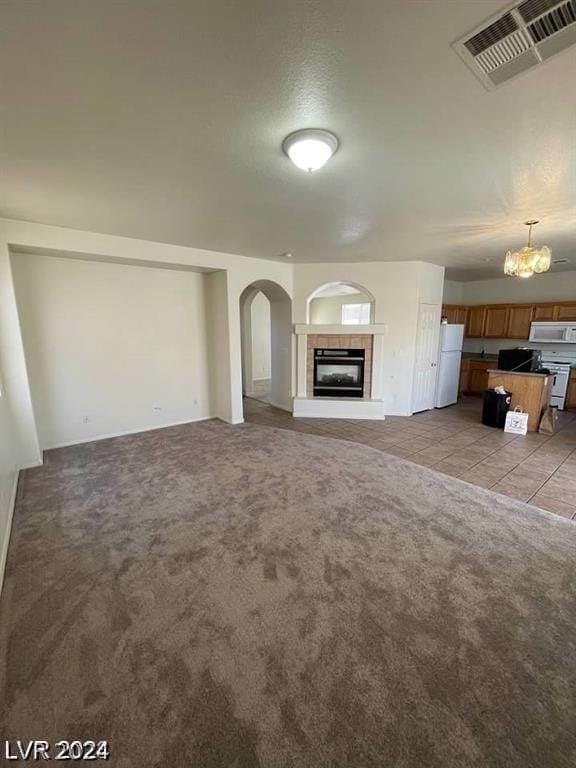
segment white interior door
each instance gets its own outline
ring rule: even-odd
[[[435,404],[435,398],[437,371],[440,324],[440,305],[436,304],[421,303],[419,309],[416,345],[415,368],[413,389],[412,406],[413,413],[433,408]]]

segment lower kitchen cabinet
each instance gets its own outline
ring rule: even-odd
[[[459,384],[459,393],[465,393],[468,391],[469,381],[469,360],[462,360],[461,364]]]
[[[566,400],[566,408],[576,409],[576,369],[572,369],[571,374],[568,385]]]
[[[497,367],[496,360],[488,360],[472,359],[472,360],[462,360],[460,383],[461,391],[466,394],[477,395],[481,395],[487,387],[488,383],[488,370]]]

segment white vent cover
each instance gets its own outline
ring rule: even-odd
[[[524,2],[516,3],[506,11],[494,17],[456,42],[452,46],[489,91],[514,77],[545,62],[549,58],[576,43],[576,0],[524,0]]]

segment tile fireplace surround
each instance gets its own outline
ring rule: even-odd
[[[297,340],[297,395],[294,399],[292,414],[296,417],[384,419],[384,404],[382,396],[382,379],[383,341],[387,327],[379,323],[361,326],[296,325],[294,328]],[[315,397],[313,393],[314,361],[314,352],[315,348],[348,349],[365,349],[364,388],[362,398]]]
[[[313,397],[314,363],[314,350],[318,348],[347,349],[365,349],[363,398],[370,398],[371,388],[373,336],[368,334],[358,335],[322,335],[312,334],[307,336],[307,397]]]

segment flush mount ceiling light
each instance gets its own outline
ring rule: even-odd
[[[337,137],[329,131],[321,129],[307,129],[294,132],[286,137],[282,146],[285,153],[299,169],[311,172],[322,168],[336,151],[339,145]]]
[[[551,260],[551,251],[546,245],[539,248],[535,248],[531,246],[531,231],[533,226],[539,223],[538,220],[529,220],[524,223],[529,227],[528,244],[516,252],[508,251],[505,258],[504,271],[506,275],[524,278],[530,277],[535,273],[542,273],[550,270]]]

